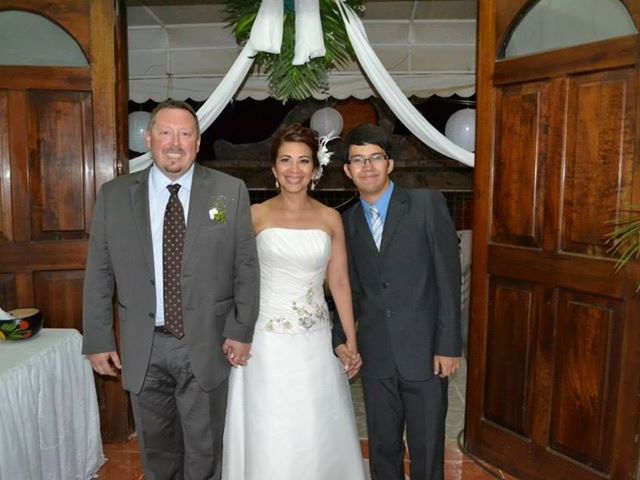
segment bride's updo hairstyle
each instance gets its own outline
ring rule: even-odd
[[[280,128],[276,133],[273,139],[270,150],[270,163],[275,166],[279,150],[283,143],[288,142],[296,142],[303,143],[311,149],[311,156],[314,168],[319,168],[320,164],[318,158],[318,140],[317,133],[312,129],[296,123]]]

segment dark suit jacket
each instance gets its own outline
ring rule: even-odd
[[[407,190],[396,185],[391,197],[384,227],[380,253],[376,248],[360,201],[343,214],[349,259],[350,277],[357,328],[358,345],[363,361],[361,375],[372,378],[383,378],[393,376],[396,370],[407,380],[425,380],[433,376],[433,355],[454,356],[461,355],[460,288],[461,278],[457,236],[443,196],[439,191]],[[334,347],[344,341],[344,334],[337,321],[334,330]]]
[[[243,182],[220,172],[202,167],[196,164],[191,191],[183,257],[181,286],[184,329],[192,369],[200,386],[205,390],[213,389],[228,376],[230,367],[221,349],[224,338],[251,342],[259,304],[259,271],[254,235],[250,218],[248,194]],[[135,393],[141,390],[149,361],[154,332],[156,301],[153,256],[148,197],[149,169],[117,178],[105,184],[98,194],[92,223],[85,277],[83,307],[84,338],[83,353],[90,354],[116,350],[113,328],[112,297],[116,286],[121,332],[119,348],[124,388]],[[209,218],[209,212],[215,199],[224,197],[227,221],[219,223]]]

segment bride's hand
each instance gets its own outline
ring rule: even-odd
[[[346,344],[342,344],[336,347],[335,351],[344,366],[345,372],[349,379],[353,378],[359,371],[363,363],[354,342],[349,349],[350,341]]]

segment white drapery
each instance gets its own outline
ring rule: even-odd
[[[368,42],[363,24],[355,12],[340,0],[336,0],[352,45],[362,68],[383,99],[402,123],[420,140],[429,147],[468,166],[474,166],[474,155],[470,152],[453,143],[428,122],[422,115],[410,102],[393,80],[380,61]]]
[[[473,166],[475,155],[454,144],[432,126],[408,100],[388,73],[367,41],[364,26],[355,12],[341,0],[335,0],[337,7],[340,11],[349,37],[360,64],[380,95],[398,118],[415,136],[429,147],[468,166]],[[283,6],[282,0],[263,0],[253,26],[249,40],[227,74],[209,98],[197,112],[202,131],[209,127],[229,102],[244,80],[253,62],[253,57],[257,51],[279,53],[282,38]],[[293,64],[304,63],[311,58],[324,55],[318,0],[295,0],[296,16],[296,44]],[[151,154],[147,153],[130,160],[130,172],[142,170],[151,164]]]

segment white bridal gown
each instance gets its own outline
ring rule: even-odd
[[[251,358],[247,366],[233,368],[229,381],[229,392],[223,456],[223,480],[364,480],[365,474],[348,382],[341,363],[332,352],[329,315],[323,292],[323,283],[326,267],[331,255],[331,238],[326,232],[316,229],[305,230],[278,228],[268,228],[258,234],[256,239],[261,273],[260,315],[256,325]]]

